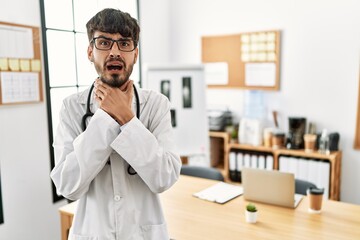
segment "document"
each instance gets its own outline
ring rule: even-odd
[[[214,185],[203,190],[192,195],[201,199],[205,200],[222,204],[234,198],[243,194],[243,188],[240,186],[238,186],[222,182],[219,182]]]
[[[8,71],[9,69],[8,63],[8,59],[6,58],[0,58],[0,71]]]
[[[38,73],[24,72],[0,72],[1,85],[1,89],[2,103],[8,103],[29,102],[40,101],[39,82],[39,78]]]
[[[206,63],[204,66],[204,72],[206,84],[211,85],[224,85],[228,84],[228,64],[225,62],[217,62],[213,63]]]
[[[31,29],[29,28],[20,27],[4,25],[0,24],[0,37],[1,41],[0,48],[0,58],[18,58],[16,59],[22,58],[26,58],[30,59],[34,57],[33,38],[33,34]]]
[[[274,63],[247,63],[245,66],[245,85],[248,86],[266,86],[270,87],[275,86],[276,82],[276,64]]]

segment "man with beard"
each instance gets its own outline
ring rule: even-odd
[[[167,229],[158,194],[170,188],[178,179],[181,166],[180,158],[174,151],[173,136],[171,123],[170,104],[166,97],[153,91],[135,88],[129,78],[138,56],[139,27],[136,20],[127,13],[113,9],[104,9],[91,18],[86,26],[89,40],[88,53],[89,60],[94,63],[98,76],[92,87],[80,93],[72,95],[65,99],[60,114],[60,121],[54,142],[55,158],[55,166],[51,173],[51,177],[57,189],[58,193],[71,200],[79,200],[68,239],[74,240],[157,239],[155,240],[169,239]]]

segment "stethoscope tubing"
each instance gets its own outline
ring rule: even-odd
[[[95,113],[91,112],[90,105],[92,92],[94,87],[94,83],[93,83],[90,88],[89,93],[87,99],[86,112],[83,116],[82,119],[81,124],[83,131],[85,131],[87,126],[86,125],[86,121],[88,117],[92,117],[94,114]],[[136,99],[136,115],[139,120],[140,118],[140,104],[138,92],[135,86],[136,85],[133,85],[135,97]],[[131,175],[135,175],[138,173],[129,165],[127,169],[128,174]]]

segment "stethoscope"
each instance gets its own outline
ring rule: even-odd
[[[94,86],[94,83],[93,83],[90,88],[89,93],[87,99],[86,113],[83,115],[81,123],[81,128],[82,126],[83,131],[85,131],[87,126],[86,125],[86,121],[88,117],[92,117],[94,114],[95,113],[91,112],[90,105],[91,97]],[[136,88],[135,85],[133,85],[136,103],[136,116],[139,120],[140,118],[140,105],[139,96]],[[127,171],[129,175],[136,175],[137,173],[129,164]]]

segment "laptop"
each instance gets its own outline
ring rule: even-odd
[[[296,208],[300,202],[304,195],[299,194],[295,194],[295,181],[294,174],[276,171],[267,170],[251,168],[242,168],[242,177],[243,195],[246,200],[260,202],[275,205],[292,208]]]

